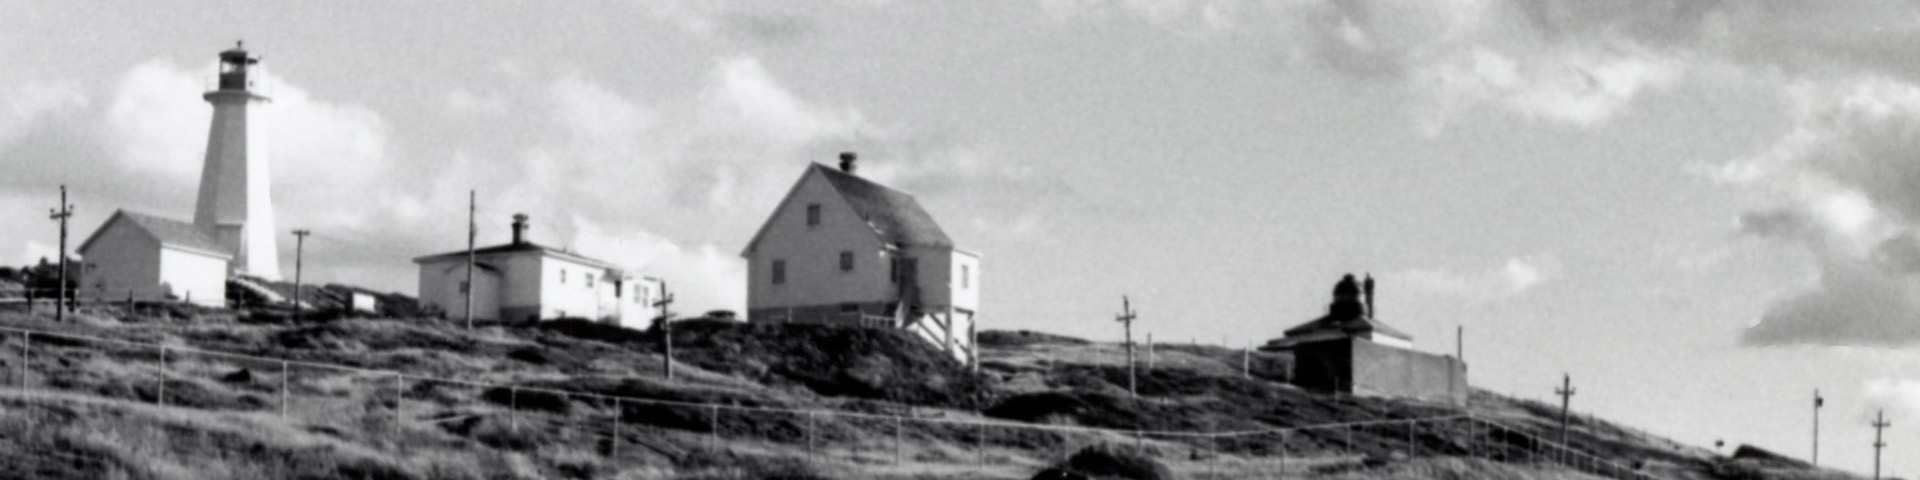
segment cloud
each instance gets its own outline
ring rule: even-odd
[[[1464,272],[1444,270],[1420,269],[1409,270],[1383,276],[1381,282],[1398,282],[1415,291],[1485,301],[1516,296],[1543,283],[1559,277],[1562,273],[1562,266],[1554,256],[1541,255],[1521,258],[1511,258],[1499,267],[1481,271]]]
[[[1920,342],[1920,234],[1920,192],[1911,187],[1920,183],[1920,136],[1911,132],[1920,131],[1920,85],[1869,75],[1846,82],[1800,84],[1790,91],[1796,112],[1794,128],[1761,153],[1719,167],[1723,180],[1769,193],[1782,204],[1750,211],[1738,218],[1740,231],[1805,253],[1818,272],[1805,286],[1773,301],[1757,323],[1743,333],[1742,342],[1753,345],[1791,344],[1901,346]]]
[[[1408,111],[1423,130],[1435,134],[1464,114],[1484,107],[1564,125],[1586,127],[1601,124],[1624,111],[1645,92],[1670,88],[1686,75],[1689,63],[1698,60],[1695,50],[1708,40],[1718,6],[1708,2],[1662,2],[1509,1],[1493,0],[1433,1],[1379,0],[1339,1],[1303,0],[1275,2],[1236,0],[1138,1],[1041,0],[1042,9],[1055,18],[1102,18],[1108,13],[1123,13],[1177,33],[1212,41],[1249,43],[1251,48],[1271,51],[1295,68],[1318,68],[1360,79],[1396,85],[1414,95]]]
[[[1864,403],[1874,410],[1884,409],[1891,420],[1920,418],[1920,379],[1873,378],[1863,382],[1863,395]],[[1870,419],[1871,413],[1866,413]]]
[[[91,100],[77,85],[60,83],[28,82],[0,97],[0,121],[0,145],[4,145],[25,135],[27,130],[44,117],[65,110],[84,108]]]
[[[11,266],[37,265],[43,259],[58,261],[57,247],[36,241],[28,240],[16,257],[6,265]]]

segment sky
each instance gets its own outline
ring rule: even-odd
[[[1420,349],[1450,353],[1459,327],[1474,385],[1523,398],[1548,399],[1564,373],[1575,381],[1574,408],[1696,445],[1747,443],[1802,457],[1809,453],[1813,390],[1824,393],[1821,463],[1865,473],[1872,465],[1870,416],[1886,409],[1889,470],[1920,474],[1920,49],[1920,7],[1906,2],[1353,0],[587,1],[232,2],[169,0],[124,4],[23,0],[0,16],[0,263],[30,264],[57,251],[57,227],[46,218],[63,183],[72,189],[76,244],[118,208],[190,219],[211,112],[204,100],[218,53],[242,38],[266,68],[275,216],[281,229],[308,228],[306,278],[412,293],[417,275],[411,257],[464,249],[467,191],[479,191],[480,244],[505,243],[512,213],[532,215],[532,237],[668,280],[687,311],[743,310],[745,284],[740,250],[809,162],[832,163],[838,151],[859,151],[862,175],[913,193],[963,248],[981,253],[982,327],[1039,330],[1117,342],[1120,296],[1129,296],[1155,341],[1255,345],[1323,312],[1334,282],[1350,271],[1379,279],[1378,318],[1413,334]],[[294,241],[279,242],[289,272]]]

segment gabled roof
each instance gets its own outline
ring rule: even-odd
[[[619,267],[609,262],[584,256],[568,251],[531,242],[525,242],[516,244],[512,243],[476,249],[472,254],[479,256],[502,254],[537,253],[604,268],[622,276],[626,273]],[[468,252],[464,250],[424,256],[413,259],[414,263],[424,263],[443,260],[464,259],[468,257]]]
[[[784,210],[794,194],[805,180],[807,174],[819,174],[855,211],[868,224],[884,243],[896,246],[916,246],[955,247],[954,243],[929,213],[925,211],[911,195],[819,163],[811,163],[808,170],[796,184],[749,242],[743,255],[751,250],[766,233],[780,211]]]
[[[887,243],[902,245],[953,247],[953,243],[932,217],[918,203],[913,196],[840,170],[814,163],[811,168],[824,174],[826,178]]]
[[[122,209],[118,210],[81,244],[78,250],[85,251],[115,222],[124,221],[129,223],[156,240],[163,245],[201,252],[227,259],[232,259],[233,255],[226,247],[191,223]]]
[[[1410,335],[1400,331],[1376,319],[1366,316],[1340,318],[1333,315],[1327,315],[1311,321],[1306,322],[1288,329],[1283,333],[1288,337],[1300,336],[1323,331],[1356,333],[1368,332],[1406,339],[1411,339]]]

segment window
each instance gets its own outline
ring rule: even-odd
[[[840,306],[840,312],[856,312],[860,311],[860,306],[856,303],[841,303]]]
[[[846,272],[854,271],[854,256],[852,251],[844,251],[840,253],[839,260],[839,267],[841,271]]]
[[[962,289],[970,288],[970,265],[963,265],[961,267],[961,276],[960,281]]]
[[[889,266],[889,280],[893,283],[899,283],[900,271],[899,264],[902,259],[894,258],[888,262]]]
[[[783,260],[774,260],[772,264],[771,283],[777,285],[785,283],[786,277],[786,262]]]
[[[584,275],[584,282],[586,287],[590,289],[593,288],[595,280],[595,276],[590,273]]]
[[[459,293],[465,294],[469,292],[470,286],[469,282],[463,280],[459,284]]]
[[[564,269],[559,269],[559,283],[564,284],[566,283],[567,271]]]
[[[821,204],[808,204],[806,212],[806,224],[809,226],[818,226],[821,222]]]

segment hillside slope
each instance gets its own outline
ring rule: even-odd
[[[1092,445],[1119,445],[1183,478],[1243,478],[1281,474],[1319,478],[1591,478],[1547,461],[1527,439],[1558,430],[1551,408],[1477,392],[1470,413],[1442,405],[1315,395],[1277,382],[1290,358],[1256,353],[1249,376],[1241,376],[1242,352],[1203,346],[1166,346],[1155,351],[1154,368],[1138,377],[1139,400],[1127,395],[1124,357],[1115,345],[1021,332],[982,332],[983,369],[979,378],[906,333],[886,330],[696,321],[675,323],[676,378],[664,379],[658,335],[580,323],[550,323],[540,328],[463,330],[436,320],[351,319],[292,324],[268,315],[178,315],[97,311],[60,325],[43,316],[0,313],[0,326],[69,335],[35,334],[22,379],[21,333],[5,333],[0,354],[0,460],[0,477],[45,478],[1027,478]],[[1579,422],[1573,434],[1576,449],[1663,478],[1846,478],[1773,465],[1759,469],[1599,422]],[[1285,430],[1342,422],[1363,422],[1355,427]]]

